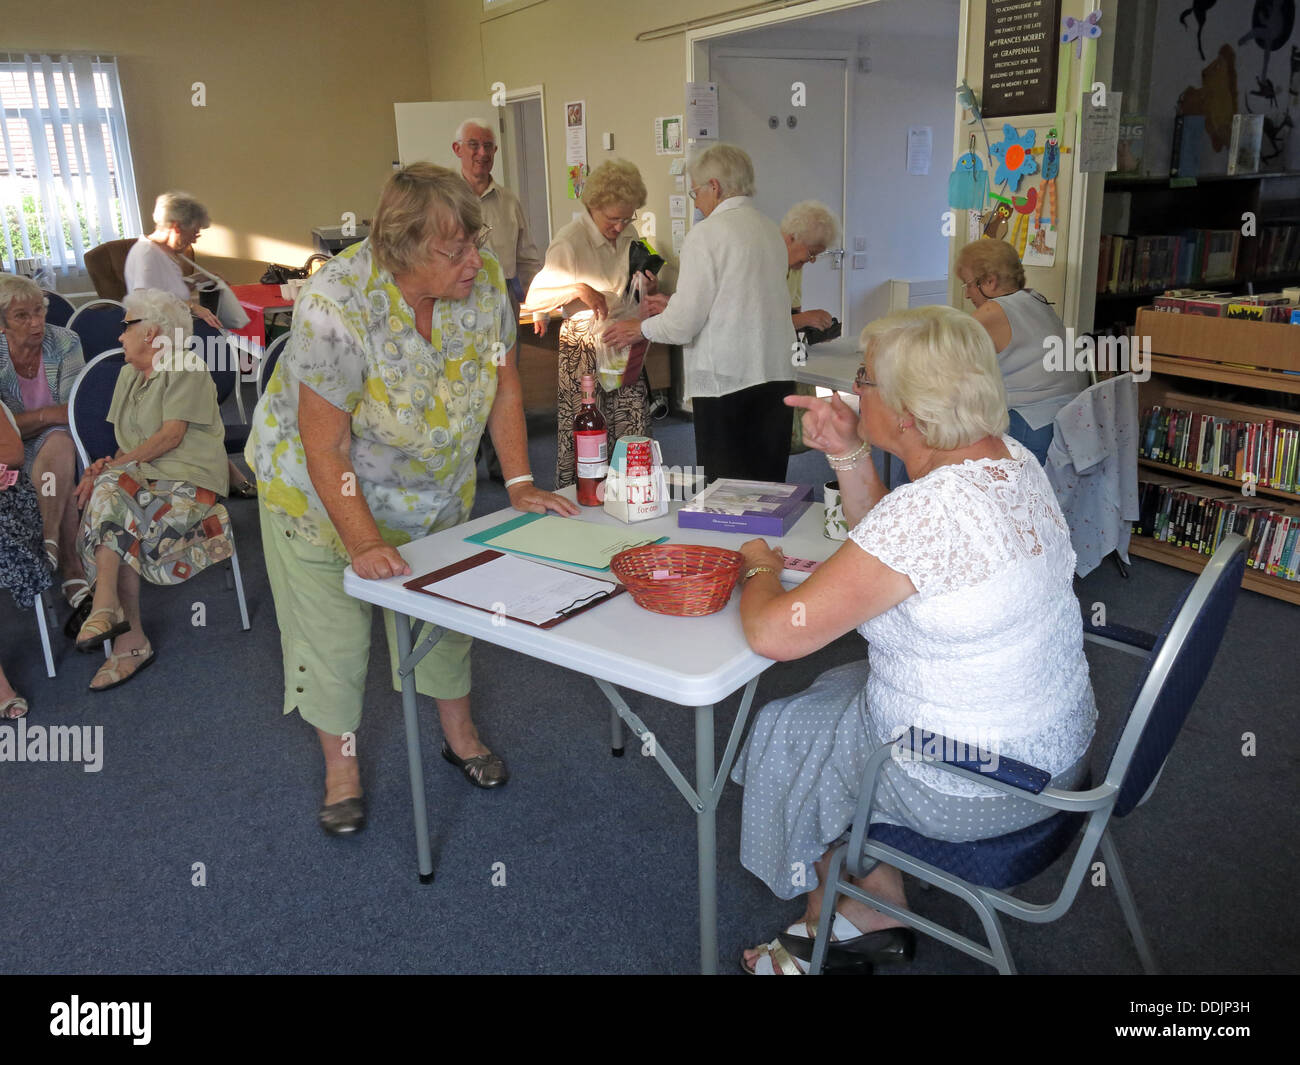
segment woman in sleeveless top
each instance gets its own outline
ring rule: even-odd
[[[1053,421],[1058,411],[1090,384],[1086,372],[1050,367],[1047,356],[1054,339],[1070,355],[1063,323],[1042,295],[1025,287],[1025,272],[1013,246],[1003,241],[982,239],[966,245],[957,256],[956,273],[975,309],[974,316],[991,336],[1007,392],[1010,415],[1009,435],[1024,445],[1043,465],[1053,436]]]

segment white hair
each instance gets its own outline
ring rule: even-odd
[[[870,323],[861,333],[861,344],[883,403],[895,413],[910,413],[927,446],[943,451],[957,450],[988,436],[1001,437],[1009,424],[1006,392],[993,345],[986,329],[973,317],[951,307],[929,306],[896,313]]]
[[[828,249],[838,241],[839,225],[831,211],[821,202],[809,200],[797,203],[788,210],[780,225],[782,234],[810,249]]]
[[[695,185],[702,185],[711,180],[717,180],[721,189],[721,199],[737,196],[755,196],[755,177],[752,161],[746,152],[733,145],[719,142],[693,155],[687,164],[686,169]]]
[[[496,144],[496,135],[492,125],[488,122],[480,118],[472,117],[464,120],[458,127],[455,134],[454,143],[463,143],[468,127],[475,126],[485,129],[491,134],[493,143]]]
[[[177,190],[170,190],[157,197],[152,217],[156,225],[161,227],[176,224],[183,228],[205,228],[212,223],[206,207],[190,194]]]
[[[15,303],[24,304],[45,304],[47,299],[42,289],[28,277],[0,272],[0,323],[7,324],[7,315],[11,305]]]
[[[146,330],[151,326],[157,327],[164,336],[177,339],[183,344],[193,332],[192,317],[189,307],[175,295],[157,289],[137,289],[127,294],[123,300],[127,319],[139,319]]]

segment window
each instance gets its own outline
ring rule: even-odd
[[[61,56],[0,54],[0,267],[13,272],[16,259],[39,258],[61,275],[84,268],[84,252],[105,241],[142,232],[116,60],[90,55]]]

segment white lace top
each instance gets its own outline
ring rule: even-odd
[[[1075,561],[1069,531],[1042,468],[1017,441],[1004,436],[1011,460],[975,460],[938,468],[917,481],[894,489],[849,533],[853,541],[888,566],[910,578],[918,593],[858,628],[870,645],[870,673],[865,692],[868,725],[884,744],[913,725],[1029,763],[1056,775],[1083,756],[1093,736],[1096,713],[1082,641],[1082,621],[1072,583]],[[947,774],[931,764],[901,762],[906,773],[947,795],[994,795],[994,790]]]

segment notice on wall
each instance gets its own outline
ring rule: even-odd
[[[987,0],[982,98],[982,112],[985,118],[1053,112],[1055,105],[1061,0]]]
[[[674,255],[680,255],[681,250],[686,234],[686,223],[685,219],[672,219],[670,223],[671,227],[671,240]]]
[[[565,103],[565,131],[566,165],[587,164],[586,118],[585,101],[574,101]]]
[[[687,136],[693,139],[718,139],[718,99],[716,82],[686,82],[686,117]]]
[[[1090,94],[1085,94],[1082,109],[1082,122],[1080,146],[1080,170],[1084,172],[1109,172],[1117,169],[1122,97],[1122,93],[1113,91],[1106,95],[1106,107],[1094,107]]]
[[[654,123],[655,149],[657,155],[680,155],[683,151],[683,115],[656,118]]]
[[[923,176],[929,174],[932,151],[933,129],[927,125],[922,127],[909,127],[907,141],[906,170],[909,175]]]
[[[687,197],[684,195],[669,195],[670,218],[677,219],[685,219],[687,215]]]

